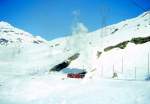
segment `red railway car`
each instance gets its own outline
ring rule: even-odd
[[[67,74],[67,77],[70,78],[84,78],[86,73],[87,72],[84,72],[80,73],[71,73]]]

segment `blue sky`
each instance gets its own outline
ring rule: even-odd
[[[71,33],[71,29],[73,24],[74,18],[73,11],[80,11],[80,13],[79,20],[85,24],[88,27],[89,31],[94,31],[98,29],[102,26],[101,21],[101,17],[105,14],[101,12],[102,8],[107,8],[107,12],[105,12],[106,17],[107,15],[106,25],[108,25],[116,23],[126,19],[135,17],[143,12],[147,10],[150,10],[150,0],[0,0],[0,21],[5,21],[15,26],[31,33],[35,35],[39,35],[43,37],[48,40],[72,34]],[[137,6],[131,1],[136,1]],[[137,7],[139,6],[145,9],[146,10],[142,10],[141,8]]]

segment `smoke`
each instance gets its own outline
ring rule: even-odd
[[[80,33],[80,35],[88,33],[88,29],[83,23],[79,22],[76,24],[77,25],[73,27],[72,35],[79,35]]]

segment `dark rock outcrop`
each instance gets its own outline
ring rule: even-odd
[[[124,49],[130,41],[125,41],[123,42],[122,42],[114,46],[110,46],[105,48],[104,51],[106,52],[115,48],[117,48]]]
[[[106,52],[111,50],[116,47],[112,46],[108,46],[110,47],[107,47],[103,50]]]
[[[110,46],[105,48],[104,51],[106,52],[111,50],[115,48],[117,48],[124,49],[130,41],[130,43],[133,43],[137,45],[138,44],[143,44],[150,41],[150,36],[146,37],[139,37],[133,38],[130,40],[122,42],[114,46]]]
[[[150,41],[150,36],[146,37],[142,37],[132,38],[130,42],[136,44],[142,44]]]
[[[60,71],[65,68],[69,66],[72,61],[78,58],[80,54],[78,53],[77,53],[73,55],[64,61],[56,65],[52,68],[48,71]]]
[[[126,41],[122,42],[116,45],[116,47],[121,48],[119,49],[124,49],[127,45],[129,42],[130,41]]]
[[[51,69],[49,70],[52,71],[60,71],[65,68],[69,66],[70,62],[71,61],[65,61],[55,66]]]
[[[1,38],[0,38],[0,44],[3,45],[8,45],[8,41],[9,42],[7,39]]]
[[[55,45],[55,46],[59,46],[61,44],[58,43],[56,44]]]
[[[33,43],[37,44],[44,43],[43,41],[39,40],[33,40]]]
[[[78,58],[80,54],[78,53],[77,53],[72,56],[67,59],[71,61],[72,61]]]
[[[96,55],[98,59],[101,55],[103,53],[99,51],[98,50]]]
[[[117,27],[116,29],[113,29],[115,30],[110,33],[113,34],[119,30]]]

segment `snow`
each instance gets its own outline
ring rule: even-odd
[[[49,42],[39,36],[33,36],[29,33],[17,28],[16,28],[5,22],[0,22],[0,38],[9,40],[7,45],[0,44],[0,103],[3,104],[84,104],[82,103],[92,104],[149,104],[150,100],[150,82],[145,80],[148,76],[148,55],[150,52],[150,42],[145,43],[136,45],[132,43],[128,43],[128,45],[123,49],[116,48],[111,50],[107,52],[104,51],[104,48],[115,45],[121,42],[129,40],[133,38],[149,36],[150,31],[149,12],[146,12],[141,15],[135,18],[126,20],[119,23],[108,26],[93,32],[89,32],[86,26],[82,23],[78,23],[72,35],[72,36],[65,37],[56,39]],[[84,79],[73,79],[67,78],[65,74],[61,72],[57,73],[53,72],[49,73],[49,70],[54,66],[64,61],[75,53],[80,53],[80,57],[73,61],[72,61],[68,68],[71,69],[86,69],[87,73]],[[119,77],[113,79],[112,76],[115,71]],[[97,52],[103,52],[98,59]],[[121,71],[123,66],[123,72]]]
[[[112,77],[113,69],[113,65],[115,68],[115,72],[116,70],[119,75],[120,73],[119,78],[126,78],[127,76],[133,78],[134,76],[135,67],[136,67],[139,80],[140,79],[145,79],[145,77],[147,73],[148,68],[147,67],[147,56],[149,52],[150,54],[150,47],[149,49],[150,44],[148,43],[137,45],[130,43],[129,43],[125,49],[119,49],[117,48],[112,50],[108,52],[104,52],[103,49],[109,46],[112,46],[124,41],[131,40],[132,38],[149,36],[150,30],[149,19],[149,12],[146,12],[141,15],[137,17],[132,19],[126,20],[117,24],[111,25],[93,32],[88,33],[78,39],[73,37],[70,38],[75,39],[74,41],[78,40],[78,41],[75,46],[80,47],[80,51],[81,55],[79,59],[78,59],[70,65],[70,67],[74,67],[81,68],[85,67],[89,72],[96,68],[96,73],[102,74],[101,73],[103,69],[103,75],[105,75],[105,77]],[[125,73],[121,73],[121,67],[122,56],[124,60],[124,65]],[[97,51],[102,52],[102,54],[98,60],[96,56]],[[118,29],[117,31],[112,34],[114,30],[114,29]],[[103,37],[100,36],[104,35],[103,36]],[[131,75],[128,74],[131,73]]]
[[[92,104],[90,103],[101,104],[149,104],[150,99],[149,90],[150,86],[149,82],[137,81],[125,81],[121,80],[101,79],[91,79],[87,80],[73,79],[65,79],[63,80],[58,77],[61,75],[54,75],[50,76],[44,75],[46,76],[18,76],[13,78],[8,82],[3,84],[0,88],[0,101],[4,104],[81,104],[85,103]]]

